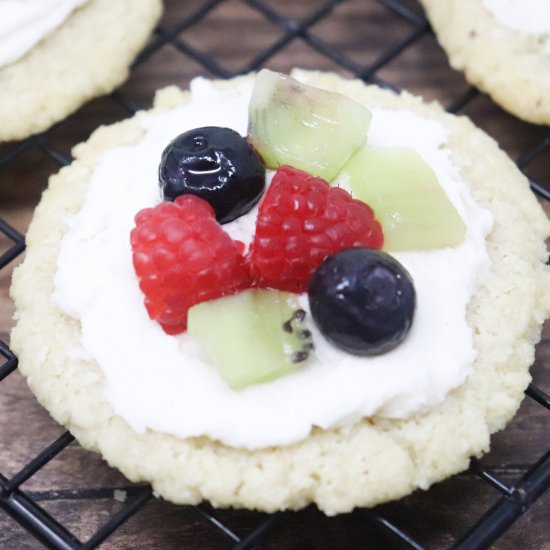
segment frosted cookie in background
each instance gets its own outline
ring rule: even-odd
[[[494,101],[506,110],[525,121],[540,124],[550,124],[550,3],[543,0],[420,0],[439,42],[448,55],[452,68],[463,71],[468,81],[490,95]]]
[[[45,130],[73,112],[90,99],[110,92],[127,78],[130,65],[147,40],[161,14],[162,0],[0,0],[0,142],[22,139]]]
[[[503,428],[516,412],[530,379],[529,371],[543,321],[550,314],[550,278],[545,241],[550,232],[549,221],[529,189],[528,181],[493,141],[466,118],[447,114],[440,106],[325,73],[296,71],[293,76],[309,85],[343,94],[369,108],[373,114],[365,148],[412,147],[426,160],[465,223],[467,238],[477,233],[483,245],[468,261],[472,266],[482,261],[467,301],[452,318],[465,325],[467,346],[452,347],[457,331],[445,320],[457,296],[471,284],[463,276],[416,272],[417,317],[407,341],[379,366],[366,357],[324,362],[341,354],[311,328],[315,344],[310,364],[284,378],[232,391],[217,374],[206,349],[190,332],[170,336],[147,315],[132,261],[130,237],[136,212],[160,203],[158,167],[163,149],[179,132],[210,125],[230,127],[245,136],[253,77],[242,77],[226,82],[193,81],[190,93],[172,87],[158,94],[154,108],[121,123],[101,128],[74,150],[75,161],[52,178],[29,228],[26,261],[15,270],[11,294],[15,300],[17,324],[9,342],[32,391],[57,421],[65,425],[83,446],[96,451],[133,481],[150,481],[156,494],[176,503],[197,503],[206,499],[216,506],[242,507],[267,511],[301,508],[313,502],[329,516],[401,497],[467,468],[471,457],[487,452],[491,434]],[[452,259],[463,245],[400,255],[407,270],[437,257]],[[418,338],[443,355],[428,369],[414,345]],[[253,209],[235,222],[251,217],[254,231]],[[466,350],[466,362],[455,361]],[[247,223],[237,233],[242,240]],[[431,327],[441,325],[436,337]],[[437,299],[437,287],[446,298]]]

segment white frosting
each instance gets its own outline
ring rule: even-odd
[[[550,4],[549,0],[483,0],[484,5],[501,24],[517,31],[536,36],[540,36],[544,43],[545,50],[550,53]]]
[[[347,425],[365,416],[376,414],[401,418],[439,404],[450,390],[464,382],[476,353],[464,313],[473,289],[489,265],[484,240],[493,218],[475,203],[451,161],[444,125],[409,112],[375,109],[369,135],[370,146],[414,146],[431,166],[468,225],[467,241],[457,248],[396,255],[412,274],[417,289],[417,308],[413,328],[404,343],[389,353],[372,359],[355,358],[326,343],[309,320],[316,347],[312,360],[298,372],[267,384],[253,386],[238,392],[230,391],[207,360],[206,354],[188,334],[169,336],[147,316],[132,264],[129,237],[135,212],[158,203],[157,170],[160,154],[168,142],[181,132],[198,126],[221,125],[246,133],[247,106],[251,88],[249,83],[228,91],[218,91],[206,80],[193,81],[191,103],[166,113],[142,116],[141,123],[147,132],[139,143],[107,152],[92,176],[82,210],[68,220],[70,231],[64,238],[55,279],[55,304],[81,321],[83,349],[98,362],[107,379],[106,397],[114,409],[139,433],[149,428],[183,437],[205,435],[232,445],[251,449],[293,443],[307,436],[313,426],[328,428]],[[250,213],[226,227],[233,236],[250,241],[255,213]],[[307,310],[307,297],[301,296],[301,302]]]
[[[81,6],[89,0],[0,0],[0,67],[16,61],[29,51],[41,40],[65,21],[72,11]]]

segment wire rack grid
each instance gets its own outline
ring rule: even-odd
[[[387,0],[355,2],[351,0],[297,3],[262,0],[209,0],[201,2],[179,2],[167,0],[165,16],[148,45],[135,62],[132,73],[147,75],[155,63],[155,56],[169,49],[176,65],[172,78],[184,83],[191,74],[205,74],[226,78],[258,69],[266,64],[284,70],[295,64],[310,63],[398,90],[404,79],[393,79],[392,64],[411,55],[427,37],[433,42],[430,27],[415,0]],[[33,492],[25,490],[24,484],[45,468],[74,442],[67,431],[40,450],[13,475],[6,475],[0,457],[0,508],[45,547],[60,549],[90,549],[109,542],[118,529],[133,516],[141,514],[154,500],[149,486],[121,485],[126,501],[82,541],[65,525],[48,512]],[[480,484],[495,489],[497,494],[461,532],[439,537],[438,547],[485,548],[498,539],[550,486],[550,444],[547,450],[509,482],[510,472],[505,465],[485,466],[475,459],[466,475],[476,480],[471,495],[475,499]],[[276,533],[297,522],[313,523],[316,529],[325,522],[334,521],[309,508],[301,512],[268,515],[242,511],[228,513],[202,505],[171,508],[192,511],[186,518],[191,527],[198,521],[221,536],[213,546],[238,548],[271,547]],[[372,510],[357,510],[347,516],[353,518],[354,539],[347,538],[346,548],[367,543],[417,549],[426,547],[420,537],[409,534],[420,520],[414,512],[395,513],[401,505],[397,503]],[[389,35],[383,44],[365,60],[345,46],[345,39],[335,42],[325,37],[321,29],[351,3],[356,11],[368,5],[372,13],[395,23],[398,32]],[[230,25],[232,13],[244,9],[271,29],[264,47],[251,49],[254,53],[236,67],[230,52],[225,56],[200,43],[205,30],[220,21]],[[46,133],[0,148],[0,177],[23,157],[40,155],[37,173],[42,178],[71,161],[67,147],[77,142],[80,136],[64,136],[62,123]],[[450,112],[465,112],[476,115],[476,105],[489,103],[486,97],[462,82],[455,87],[456,76],[449,69],[442,83],[447,94],[442,99]],[[540,160],[549,161],[550,135],[547,129],[538,128],[515,157],[518,165],[528,176],[541,174]],[[109,96],[110,105],[96,122],[106,122],[134,112],[150,101],[148,90],[134,95],[130,84]],[[23,234],[0,216],[0,275],[10,269],[25,247]],[[9,348],[0,338],[0,396],[5,383],[17,370],[17,359]],[[550,398],[541,388],[532,383],[525,393],[539,411],[550,412]],[[532,188],[544,201],[549,201],[548,180],[530,177]],[[313,535],[312,540],[296,539],[285,546],[321,547]],[[367,36],[361,44],[365,51],[370,47]],[[436,495],[429,501],[432,506],[439,506]],[[538,426],[543,430],[550,424],[544,422]],[[71,117],[79,122],[81,114]],[[396,515],[406,521],[394,521]],[[365,35],[376,27],[365,29]]]

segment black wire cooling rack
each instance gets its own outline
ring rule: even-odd
[[[265,64],[276,63],[281,53],[292,52],[292,45],[298,43],[322,58],[331,68],[392,89],[398,89],[384,74],[391,74],[392,63],[414,49],[418,43],[431,34],[430,27],[414,0],[363,0],[364,5],[377,3],[377,8],[399,22],[403,31],[397,36],[388,36],[387,47],[372,55],[367,64],[310,29],[334,16],[335,10],[351,0],[311,1],[302,4],[309,6],[300,17],[292,17],[282,7],[292,3],[263,0],[214,0],[195,2],[189,1],[178,20],[163,20],[149,44],[134,63],[134,72],[152,63],[157,52],[169,47],[180,56],[174,63],[198,65],[194,72],[226,78],[258,69]],[[0,507],[45,546],[57,549],[92,549],[99,545],[125,522],[144,508],[152,498],[151,488],[137,485],[126,488],[127,500],[98,530],[82,542],[42,507],[22,485],[62,452],[74,439],[67,431],[39,453],[14,475],[8,477],[2,473],[3,461],[0,457]],[[455,536],[447,546],[459,549],[486,548],[499,538],[550,486],[550,440],[548,451],[535,462],[527,467],[519,478],[507,483],[491,469],[474,460],[468,475],[496,489],[501,496],[478,515],[464,531]],[[264,49],[254,52],[254,57],[243,66],[227,68],[229,64],[220,62],[216,55],[187,40],[188,33],[200,26],[215,10],[227,4],[253,11],[279,31],[277,37]],[[250,514],[245,536],[217,511],[206,505],[183,507],[191,510],[213,530],[218,531],[232,548],[267,547],[274,531],[284,529],[286,524],[299,521],[303,512],[268,515]],[[373,510],[358,510],[353,513],[358,519],[355,525],[362,523],[385,534],[387,545],[418,549],[424,548],[423,544],[408,534],[411,520],[404,526],[384,513],[384,506]],[[56,146],[52,137],[56,129],[0,149],[0,171],[30,151],[39,151],[51,159],[57,168],[70,162],[70,156]],[[0,270],[4,269],[24,251],[24,237],[0,217],[0,244],[7,242],[0,256]],[[533,164],[550,154],[550,131],[538,128],[536,142],[530,144],[517,159],[518,166],[527,174]],[[446,103],[449,112],[461,112],[471,107],[482,96],[475,88],[467,87],[458,93],[447,83],[453,94]],[[0,383],[4,382],[17,368],[17,359],[6,343],[0,340]],[[526,391],[527,398],[550,415],[550,397],[532,383]],[[111,94],[111,99],[130,114],[142,106],[124,90]],[[545,201],[550,200],[547,183],[530,180],[533,191]],[[304,538],[291,547],[311,547]],[[365,50],[369,47],[369,28],[365,28]],[[316,522],[330,521],[320,514]],[[539,433],[541,441],[550,434]],[[337,541],[333,546],[342,547]]]

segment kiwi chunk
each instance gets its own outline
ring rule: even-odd
[[[197,339],[225,382],[234,390],[242,389],[250,385],[266,382],[294,372],[303,365],[312,348],[311,335],[305,327],[303,320],[305,315],[295,295],[287,292],[272,290],[252,289],[236,294],[195,305],[188,311],[188,332]]]
[[[381,148],[379,149],[362,149],[354,154],[338,176],[337,182],[346,182],[351,187],[354,197],[368,203],[373,209],[382,226],[384,234],[384,251],[397,251],[420,250],[455,246],[464,241],[466,227],[461,217],[441,186],[433,170],[413,148]]]
[[[281,165],[290,165],[331,182],[355,150],[364,145],[372,115],[368,109],[359,103],[343,95],[306,85],[286,75],[263,69],[257,75],[249,107],[248,139],[262,157],[265,165],[269,168],[276,169]]]

